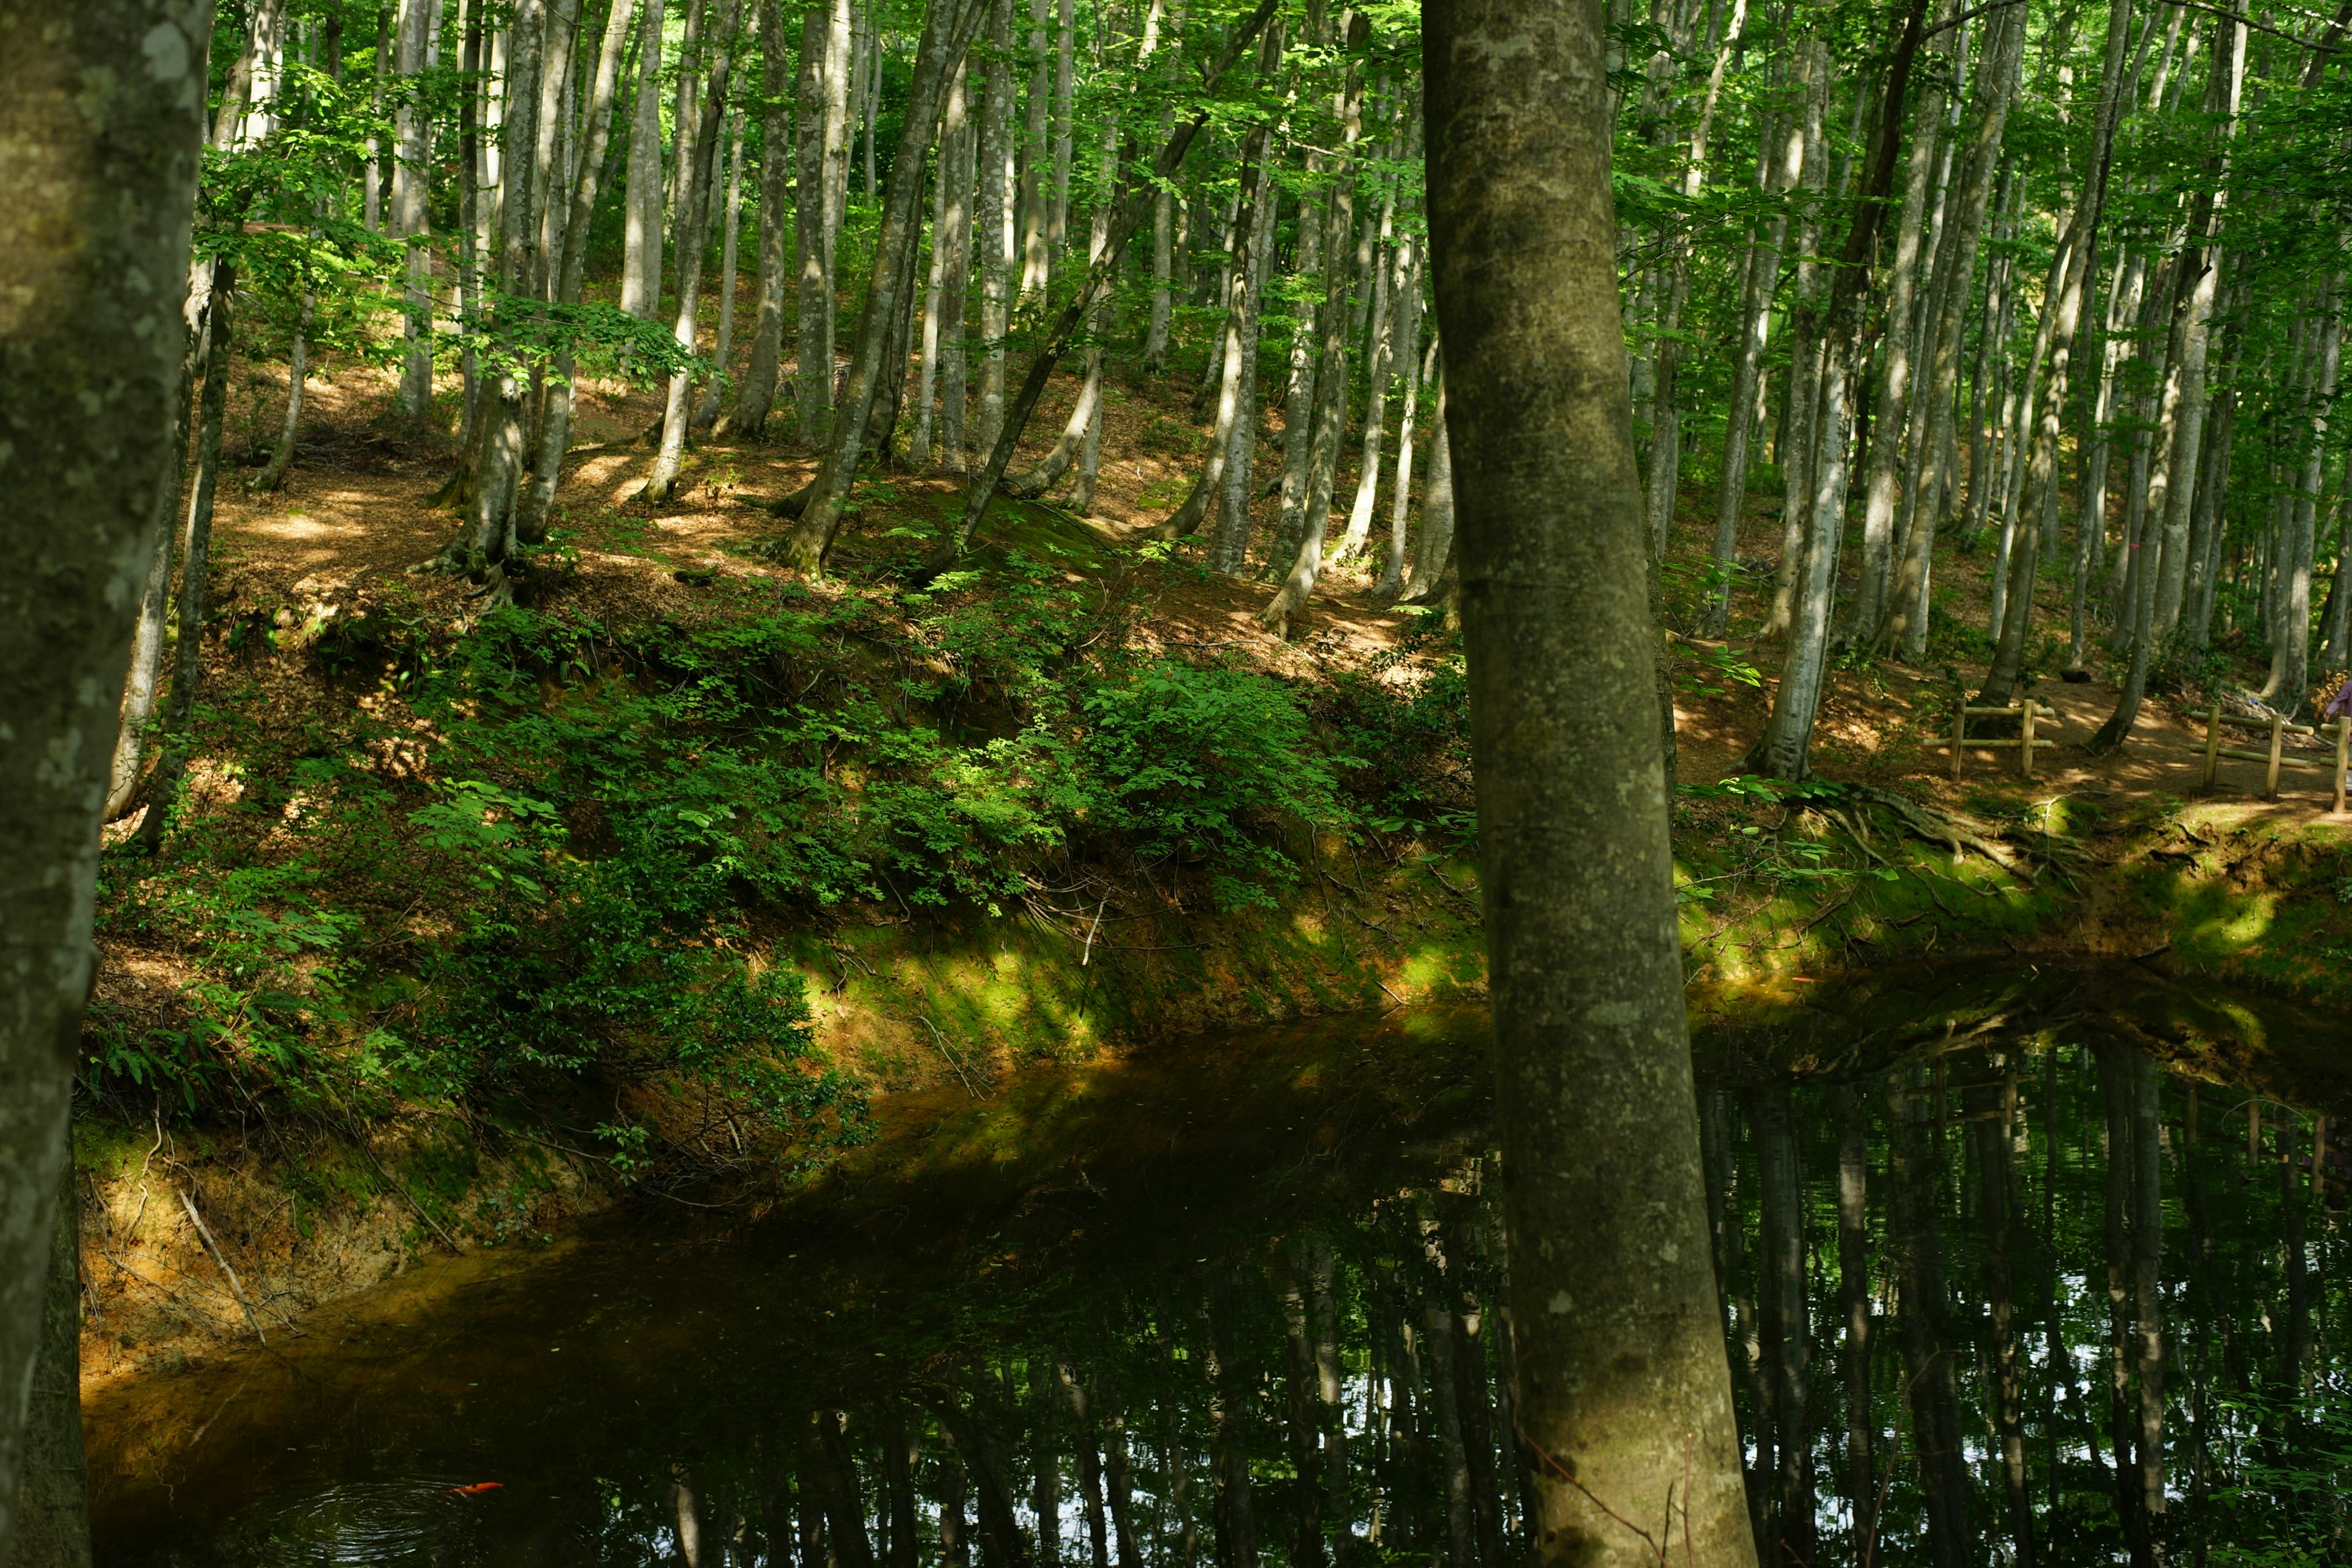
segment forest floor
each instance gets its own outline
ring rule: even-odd
[[[463,581],[409,571],[447,542],[457,519],[427,503],[449,469],[446,439],[399,426],[388,374],[351,365],[310,384],[302,439],[283,490],[259,495],[226,476],[215,521],[214,601],[220,614],[308,610],[393,591],[437,623],[464,625],[469,611]],[[2184,800],[2201,794],[2204,701],[2154,689],[2123,747],[2094,754],[2084,744],[2113,710],[2118,691],[2094,640],[2091,682],[2073,685],[2030,668],[2030,689],[2060,715],[2057,746],[2039,754],[2033,781],[2017,778],[2015,752],[1971,751],[1957,792],[1944,749],[1956,693],[1979,685],[1988,652],[1989,556],[1939,544],[1929,654],[1917,667],[1882,658],[1832,670],[1816,729],[1812,769],[1826,778],[1910,786],[1943,797],[1993,790],[2039,799],[2067,794]],[[792,579],[758,552],[788,528],[763,507],[811,477],[814,454],[778,437],[790,416],[780,413],[766,441],[703,443],[690,454],[679,500],[650,510],[631,500],[655,457],[636,437],[661,415],[657,391],[584,381],[559,505],[558,542],[574,557],[557,594],[593,616],[629,620],[687,616],[722,582],[747,590]],[[1303,677],[1395,654],[1423,614],[1374,599],[1384,517],[1368,554],[1333,568],[1286,642],[1255,624],[1272,591],[1263,553],[1271,500],[1260,500],[1260,539],[1247,576],[1231,579],[1159,567],[1131,552],[1185,497],[1204,432],[1193,426],[1181,377],[1109,387],[1100,478],[1086,523],[1115,552],[1103,565],[1148,584],[1137,636],[1145,647],[1226,652],[1277,674]],[[1727,641],[1676,638],[1678,767],[1685,784],[1736,774],[1769,715],[1780,645],[1735,632]],[[831,568],[845,583],[889,577],[956,509],[961,477],[936,468],[862,481]],[[2230,822],[2300,821],[2333,805],[2326,771],[2284,772],[2277,802],[2260,800],[2260,764],[2226,763],[2208,816]],[[282,371],[268,363],[242,368],[231,406],[230,458],[260,464],[285,395]],[[1671,552],[1683,577],[1695,582],[1706,567],[1700,511],[1713,493],[1688,483]],[[1752,488],[1740,558],[1769,558],[1780,545],[1768,472]],[[1076,380],[1058,377],[1034,418],[1015,470],[1040,457],[1066,417]],[[1769,584],[1744,574],[1734,598],[1734,627],[1760,623]],[[2065,625],[2067,584],[2046,574],[2036,597],[2043,627]],[[2233,670],[2239,688],[2260,687],[2260,666]],[[1356,485],[1346,468],[1334,489],[1342,505]],[[1259,473],[1280,460],[1269,429]],[[2294,742],[2289,756],[2316,757],[2316,742]],[[1001,501],[997,530],[1024,509]]]
[[[247,920],[293,987],[346,963],[355,989],[335,1072],[369,1062],[369,1019],[411,1017],[487,885],[427,867],[405,807],[431,798],[448,741],[342,627],[442,658],[481,616],[462,579],[413,571],[447,542],[457,520],[428,503],[450,471],[446,434],[404,424],[381,369],[333,363],[311,381],[298,451],[281,492],[252,492],[287,395],[282,360],[236,367],[215,529],[205,682],[186,812],[223,829],[149,866],[120,851],[136,818],[112,826],[94,1021],[102,1109],[76,1130],[89,1191],[90,1379],[116,1380],[236,1339],[249,1304],[230,1299],[157,1180],[201,1196],[269,1324],[383,1281],[425,1253],[546,1238],[640,1183],[611,1123],[738,1177],[767,1157],[711,1100],[667,1078],[594,1077],[513,1114],[446,1092],[331,1089],[287,1113],[259,1058],[173,1085],[140,1074],[142,1042],[196,1040],[204,1008],[259,1018],[278,1004],[229,961],[222,931]],[[1929,655],[1917,668],[1880,659],[1832,673],[1812,758],[1833,799],[1759,793],[1739,779],[1769,710],[1779,646],[1676,638],[1677,871],[1695,1015],[1790,1001],[1821,973],[1972,954],[2126,955],[2327,1004],[2352,1003],[2352,820],[2330,816],[2326,772],[2288,773],[2277,802],[2261,801],[2258,764],[2225,763],[2221,791],[2201,796],[2201,701],[2154,693],[2124,748],[2095,756],[2082,746],[2116,701],[2109,679],[2070,685],[2041,668],[2032,693],[2060,712],[2059,742],[2021,779],[2015,752],[1971,751],[1958,784],[1938,741],[1984,668],[1985,555],[1939,549]],[[804,977],[824,1057],[901,1107],[992,1092],[1003,1071],[1218,1027],[1460,997],[1483,988],[1464,752],[1453,730],[1417,762],[1423,821],[1454,825],[1307,843],[1301,880],[1279,909],[1219,913],[1169,861],[1168,885],[1080,867],[1074,909],[1047,898],[984,920],[868,899],[746,917],[744,937]],[[654,457],[637,438],[659,412],[650,390],[585,381],[553,539],[519,590],[532,609],[656,647],[783,615],[821,629],[837,692],[905,713],[927,653],[897,579],[958,507],[955,475],[898,470],[861,482],[825,585],[803,586],[762,552],[786,527],[763,507],[809,477],[813,455],[787,439],[706,443],[690,454],[679,500],[652,510],[630,500]],[[1418,690],[1451,658],[1427,612],[1375,601],[1376,557],[1333,570],[1286,642],[1258,627],[1265,563],[1228,579],[1199,567],[1201,542],[1150,547],[1148,531],[1183,500],[1206,440],[1182,371],[1162,381],[1110,384],[1097,500],[1083,521],[1050,504],[999,502],[974,554],[1004,584],[1053,578],[1129,657],[1247,670],[1342,713],[1349,682]],[[310,774],[364,738],[378,795],[373,859],[303,847]],[[1926,805],[1990,834],[1990,853],[1950,851],[1872,788]],[[1673,581],[1698,581],[1710,485],[1689,484]],[[1777,552],[1776,485],[1759,472],[1742,559]],[[1058,377],[1032,423],[1026,462],[1062,427],[1076,383]],[[1760,584],[1742,574],[1732,624],[1761,620]],[[287,910],[333,907],[340,948]],[[982,585],[967,610],[983,621],[1018,604]],[[2042,625],[2063,626],[2063,585],[2042,584]],[[861,603],[881,621],[824,617]]]

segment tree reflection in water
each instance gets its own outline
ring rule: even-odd
[[[565,1376],[509,1356],[523,1325],[574,1322],[543,1291],[511,1324],[484,1328],[514,1387],[457,1420],[329,1394],[303,1433],[250,1423],[235,1442],[304,1448],[221,1519],[111,1531],[110,1563],[688,1563],[694,1568],[1509,1568],[1525,1561],[1529,1452],[1515,1440],[1494,1169],[1472,1104],[1464,1113],[1351,1125],[1346,1140],[1277,1138],[1161,1163],[1150,1178],[1037,1193],[984,1234],[900,1228],[783,1260],[768,1251],[648,1272],[562,1337]],[[2298,1087],[2276,1053],[2226,1073],[2179,1013],[2040,984],[1953,1001],[1809,1007],[1786,1028],[1716,1040],[1697,1109],[1709,1167],[1726,1333],[1763,1562],[1801,1565],[2343,1561],[2347,1439],[2341,1124],[2315,1112],[2333,1086]],[[446,1490],[494,1461],[508,1485],[470,1499]],[[1619,1510],[1655,1531],[1665,1500]]]

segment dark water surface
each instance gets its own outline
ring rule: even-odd
[[[98,1398],[89,1412],[101,1564],[692,1564],[696,1568],[1509,1568],[1523,1562],[1526,1476],[1509,1435],[1511,1371],[1479,1017],[1401,1015],[1280,1030],[1013,1083],[858,1164],[817,1204],[756,1224],[644,1215],[541,1256],[463,1259],[311,1326],[308,1337]],[[1701,1119],[1716,1197],[1727,1350],[1766,1560],[1800,1564],[2351,1562],[2352,1411],[2345,1237],[2345,1025],[2167,981],[2144,967],[2037,973],[2021,966],[1906,973],[1816,988],[1703,1028]]]

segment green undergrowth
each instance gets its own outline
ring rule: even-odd
[[[771,1173],[810,1167],[870,1135],[869,1089],[911,1072],[910,1040],[965,1076],[1203,1021],[1378,1006],[1402,984],[1457,985],[1475,939],[1458,857],[1469,817],[1459,657],[1436,640],[1324,679],[1284,679],[1229,658],[1171,658],[1137,637],[1141,574],[1192,567],[1123,556],[1042,510],[1014,537],[919,592],[887,582],[827,590],[734,576],[699,584],[692,616],[625,624],[566,600],[492,611],[461,630],[435,626],[399,591],[336,611],[248,612],[228,623],[199,723],[200,780],[154,860],[124,847],[105,858],[99,936],[116,956],[174,973],[169,1005],[110,988],[91,1011],[83,1079],[98,1099],[197,1122],[247,1111],[352,1127],[450,1107],[487,1127],[552,1124],[626,1180],[730,1163]],[[879,1036],[841,1020],[860,1006],[894,1015]],[[813,1006],[859,1050],[821,1049]]]

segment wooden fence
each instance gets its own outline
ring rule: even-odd
[[[1971,746],[1989,749],[2015,749],[2020,752],[2020,776],[2032,778],[2034,751],[2057,745],[2056,740],[2036,737],[2039,724],[2058,722],[2057,710],[2028,698],[2020,707],[1969,706],[1964,699],[1956,708],[1950,740],[1929,742],[1949,748],[1951,754],[1951,776],[1956,782],[1961,778],[1965,750]],[[1972,717],[2005,717],[2019,721],[2019,732],[2015,737],[1970,739],[1968,734],[1968,720]]]
[[[2283,745],[2287,735],[2315,736],[2325,731],[2313,726],[2292,723],[2281,718],[2253,719],[2223,713],[2218,702],[2210,710],[2202,786],[2208,794],[2215,789],[2220,759],[2228,758],[2267,763],[2263,799],[2277,800],[2279,773],[2283,767],[2314,771],[2333,768],[2333,811],[2340,815],[2347,807],[2346,770],[2352,758],[2352,716],[2340,717],[2326,729],[2334,732],[2335,745],[2332,759],[2286,754]],[[2226,747],[2221,744],[2224,725],[2269,732],[2267,752]]]

